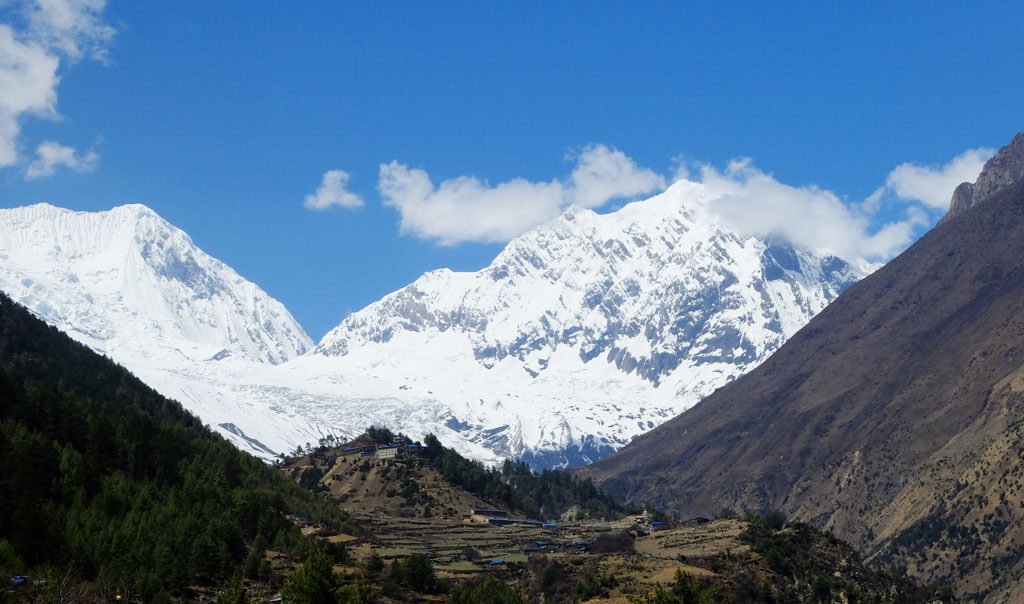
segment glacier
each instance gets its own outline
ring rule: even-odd
[[[870,265],[791,245],[781,238],[741,236],[720,220],[707,187],[683,179],[658,195],[603,214],[577,208],[511,241],[489,266],[475,272],[433,271],[347,317],[315,345],[281,304],[196,247],[186,235],[143,206],[125,206],[98,213],[73,212],[43,205],[0,211],[0,288],[44,319],[119,362],[166,395],[176,398],[242,448],[267,459],[327,434],[354,435],[375,423],[418,437],[430,431],[468,456],[490,463],[515,455],[538,467],[582,466],[620,447],[759,364],[841,292],[873,269]]]

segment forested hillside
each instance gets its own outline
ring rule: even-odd
[[[176,403],[162,397],[123,368],[73,341],[0,293],[0,500],[5,508],[0,517],[0,569],[5,578],[15,574],[59,574],[94,589],[115,585],[147,599],[194,583],[212,585],[239,573],[264,574],[263,550],[269,548],[302,556],[311,547],[287,518],[289,513],[313,518],[324,525],[359,532],[344,513],[323,504],[256,459],[236,449]]]

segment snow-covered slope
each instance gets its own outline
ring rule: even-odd
[[[277,364],[300,355],[312,346],[311,340],[282,304],[217,260],[200,251],[185,234],[142,205],[126,205],[104,212],[75,212],[44,204],[0,211],[0,288],[45,320],[80,341],[122,363],[164,394],[177,398],[198,412],[205,421],[221,428],[240,444],[252,444],[219,424],[236,422],[242,413],[268,417],[262,423],[276,427],[289,423],[270,412],[230,402],[231,397],[191,378],[198,367],[239,364],[243,366]],[[291,430],[294,441],[316,432],[299,420]]]
[[[415,433],[444,426],[496,457],[521,454],[541,465],[584,464],[684,410],[722,385],[756,366],[865,271],[832,256],[797,249],[780,240],[739,237],[720,223],[702,184],[682,180],[660,195],[602,216],[587,210],[571,210],[553,222],[513,240],[490,266],[476,273],[433,272],[349,317],[323,338],[313,354],[288,365],[311,383],[324,374],[343,384],[349,401],[391,399],[407,403],[373,416]],[[341,422],[352,402],[342,401],[317,413],[327,424]],[[405,419],[402,409],[432,409],[440,416]]]
[[[721,224],[702,184],[682,180],[660,195],[603,215],[577,209],[512,241],[491,265],[473,274],[436,270],[348,317],[315,347],[281,304],[193,245],[187,236],[142,206],[126,206],[99,213],[78,213],[43,205],[0,211],[0,287],[54,325],[127,366],[160,391],[177,398],[240,445],[266,457],[326,434],[352,435],[375,423],[418,436],[431,431],[469,455],[488,462],[517,454],[539,466],[578,465],[604,455],[697,402],[717,388],[757,365],[866,270],[825,254],[795,248],[783,241],[739,236]]]

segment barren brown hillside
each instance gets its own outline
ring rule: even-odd
[[[760,367],[615,454],[581,471],[615,494],[636,501],[647,501],[682,514],[710,514],[723,507],[759,510],[778,508],[852,541],[882,563],[904,566],[916,576],[955,582],[961,594],[980,592],[1009,596],[1024,571],[1024,520],[1021,423],[1024,417],[1024,189],[1020,182],[1002,189],[940,225],[890,263],[843,294]]]

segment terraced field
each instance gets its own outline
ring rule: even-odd
[[[629,522],[575,524],[546,528],[518,525],[502,526],[409,518],[398,518],[367,514],[358,518],[370,530],[373,537],[351,550],[354,556],[361,558],[375,552],[385,560],[402,557],[415,553],[424,553],[432,558],[440,571],[453,574],[476,573],[494,566],[489,563],[499,559],[503,565],[525,563],[529,554],[538,553],[553,555],[586,555],[587,544],[603,534],[624,529]]]
[[[785,518],[707,520],[699,517],[688,521],[649,524],[630,515],[607,522],[580,505],[567,505],[543,518],[553,524],[491,524],[483,521],[487,516],[536,517],[541,505],[516,509],[470,492],[444,478],[452,469],[414,454],[381,459],[319,451],[292,460],[281,469],[299,483],[326,498],[357,518],[366,529],[364,537],[326,533],[314,525],[303,529],[333,543],[343,543],[351,558],[334,569],[338,574],[359,575],[372,568],[392,570],[399,561],[418,553],[431,558],[435,572],[450,585],[473,583],[484,575],[495,576],[533,602],[587,601],[611,603],[650,593],[656,584],[675,584],[678,572],[691,576],[688,589],[707,590],[708,597],[735,601],[811,601],[825,591],[844,601],[851,594],[868,599],[901,599],[909,602],[930,601],[930,592],[864,567],[853,549],[805,525],[786,526]],[[444,601],[439,592],[420,594],[398,585],[389,575],[375,575],[383,584],[382,602]],[[564,495],[567,486],[553,480],[537,493]],[[462,478],[463,482],[476,485],[476,492],[485,493],[495,484]],[[504,509],[508,512],[472,513],[478,508]],[[376,555],[384,563],[364,564]],[[462,465],[472,478],[474,467]]]

